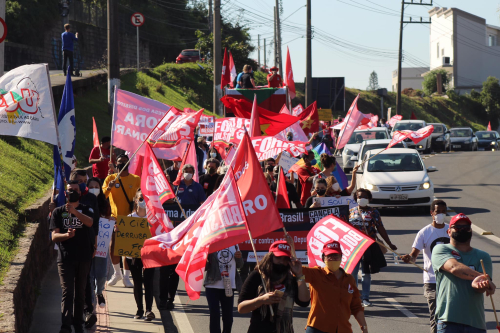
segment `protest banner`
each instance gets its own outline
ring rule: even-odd
[[[270,157],[274,157],[278,155],[282,152],[286,150],[293,156],[299,156],[299,155],[307,152],[306,145],[308,144],[307,142],[289,141],[284,141],[279,139],[275,137],[263,136],[253,137],[252,136],[251,140],[256,154],[259,161],[263,161]]]
[[[222,118],[216,119],[215,124],[215,129],[213,141],[216,146],[221,146],[226,147],[232,142],[231,139],[236,136],[237,141],[240,142],[245,132],[243,128],[244,126],[249,132],[250,128],[250,119],[247,119],[235,117],[229,118]]]
[[[109,250],[110,241],[112,236],[115,223],[115,221],[104,218],[101,217],[99,221],[99,232],[97,242],[97,247],[95,257],[107,258]]]
[[[180,205],[174,204],[164,204],[163,207],[167,216],[174,224],[175,226],[175,222],[181,222],[185,220],[185,219],[179,206]],[[195,213],[195,211],[201,206],[199,205],[188,205],[182,204],[182,206],[187,217],[188,217]]]
[[[323,207],[327,207],[343,205],[348,205],[350,209],[354,208],[358,206],[357,202],[350,196],[344,196],[339,198],[333,197],[317,197],[313,200],[320,203],[322,208]]]
[[[141,249],[146,239],[151,238],[151,234],[149,228],[149,224],[146,217],[143,218],[137,217],[117,216],[117,229],[115,237],[116,242],[114,246],[114,255],[119,256],[126,256],[136,258],[141,258]]]
[[[213,136],[214,133],[215,123],[201,123],[200,121],[199,126],[199,130],[198,135],[207,137],[212,136]]]
[[[279,160],[278,166],[279,164],[283,169],[285,173],[289,173],[288,172],[293,165],[298,162],[299,159],[297,158],[292,157],[285,154],[282,154]]]

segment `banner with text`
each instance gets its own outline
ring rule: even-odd
[[[109,250],[110,241],[112,236],[115,223],[115,221],[104,218],[101,217],[99,221],[99,232],[97,242],[97,247],[95,256],[98,257],[107,258]]]
[[[348,205],[350,210],[351,209],[357,207],[358,205],[354,198],[350,196],[343,196],[339,198],[333,197],[318,197],[314,198],[314,201],[318,201],[321,205],[321,207],[326,207],[342,205]]]
[[[143,218],[137,217],[117,216],[117,229],[115,237],[114,255],[119,256],[126,256],[136,258],[140,258],[141,254],[141,250],[146,239],[151,238],[151,234],[149,228],[149,224],[146,217]]]
[[[176,224],[175,222],[181,222],[185,220],[185,219],[180,208],[178,204],[164,204],[163,207],[169,219]],[[182,206],[187,217],[188,217],[195,213],[196,211],[200,206],[201,205],[187,205],[183,204]]]

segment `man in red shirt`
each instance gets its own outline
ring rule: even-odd
[[[318,168],[311,166],[317,164],[314,158],[315,156],[313,152],[309,151],[307,155],[303,154],[303,158],[305,165],[301,167],[297,170],[297,175],[299,179],[302,188],[301,199],[301,203],[303,206],[311,195],[311,188],[312,190],[314,176],[321,172]]]
[[[274,66],[270,69],[271,73],[267,75],[268,87],[271,88],[281,88],[282,86],[282,79],[280,75],[278,73],[278,68]]]
[[[100,179],[103,182],[108,175],[108,168],[109,170],[108,164],[110,161],[110,137],[105,136],[101,140],[100,147],[94,147],[91,152],[88,162],[92,164],[92,168],[93,176]],[[115,163],[115,159],[113,156],[113,163]]]

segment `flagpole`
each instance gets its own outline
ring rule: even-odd
[[[112,163],[113,159],[113,145],[114,129],[114,125],[116,106],[116,99],[117,91],[116,84],[114,88],[114,92],[113,111],[112,117],[111,134],[110,155],[110,160]]]
[[[382,150],[376,154],[372,156],[368,159],[364,161],[360,164],[359,165],[360,168],[362,165],[370,160],[376,156],[382,153],[387,150],[387,148]]]
[[[392,252],[398,256],[398,257],[402,257],[402,255],[396,252],[387,246],[382,242],[376,239],[374,239],[376,243],[377,243],[381,246],[382,246],[388,250],[388,251]],[[419,268],[424,271],[427,272],[427,270],[419,265],[414,263],[408,262],[413,265]]]
[[[336,145],[336,149],[334,153],[334,157],[335,156],[338,149],[338,144],[342,138],[345,132],[345,128],[348,124],[348,122],[350,118],[351,117],[354,110],[354,107],[349,114],[348,118],[345,122],[345,126],[343,130],[342,131],[342,136],[340,136],[337,140]],[[357,105],[357,100],[356,103]]]
[[[179,206],[185,219],[187,219],[187,217],[184,210],[181,205],[179,201],[178,200],[177,195],[173,198],[175,198],[175,200]],[[179,188],[178,186],[177,190]]]
[[[496,326],[499,330],[500,332],[500,327],[496,311],[493,299],[491,294],[490,293],[490,298],[496,322]],[[483,259],[480,259],[481,264],[483,272],[483,274],[487,274],[485,268],[483,261]]]
[[[282,228],[285,236],[285,238],[290,246],[292,251],[292,257],[296,257],[296,254],[293,240],[289,235],[284,225],[284,223]],[[281,165],[277,166],[279,167],[278,171],[279,171],[277,183],[275,203],[277,207],[277,203],[279,190],[280,180],[281,182],[282,169]],[[281,219],[281,214],[280,217]]]

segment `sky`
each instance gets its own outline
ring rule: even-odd
[[[313,33],[312,48],[312,77],[345,77],[346,86],[351,88],[366,89],[370,73],[375,70],[378,75],[379,85],[391,91],[392,79],[392,72],[397,69],[398,60],[399,34],[401,2],[394,0],[311,0]],[[287,46],[290,51],[295,82],[303,82],[305,77],[306,51],[306,0],[284,0],[282,18],[282,60],[285,65]],[[257,46],[258,35],[261,34],[261,48],[263,49],[263,38],[266,38],[268,59],[273,56],[269,51],[273,36],[273,10],[276,0],[222,0],[221,15],[248,25],[253,43]],[[433,6],[409,5],[405,6],[405,15],[411,15],[414,20],[429,20],[428,11],[434,7],[454,7],[486,19],[487,24],[500,26],[500,0],[439,0],[439,3],[433,2]],[[429,66],[429,24],[407,24],[403,30],[403,49],[406,54],[402,67],[416,67]],[[257,59],[257,50],[251,54],[251,58]],[[263,51],[261,50],[261,61],[263,64]],[[423,0],[425,4],[431,0]]]

